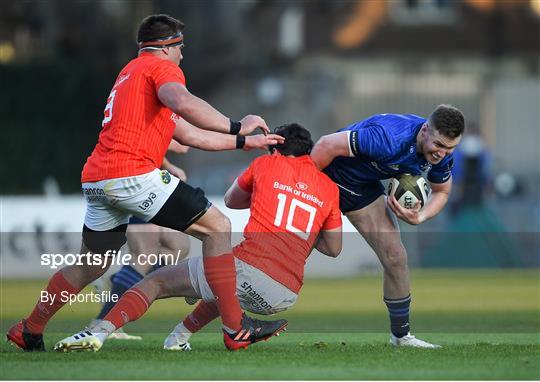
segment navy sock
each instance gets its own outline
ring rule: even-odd
[[[391,331],[396,337],[400,338],[408,334],[410,330],[409,319],[409,309],[411,301],[411,296],[410,293],[407,297],[396,299],[390,299],[385,297],[384,301],[388,309],[391,326]]]
[[[119,299],[125,292],[138,282],[145,277],[132,267],[128,265],[122,267],[119,271],[111,276],[112,286],[111,291],[111,295],[117,295]],[[97,317],[97,319],[103,319],[116,303],[117,302],[108,301],[102,308],[100,312]]]

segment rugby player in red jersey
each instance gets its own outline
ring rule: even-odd
[[[227,207],[238,209],[250,208],[250,218],[244,230],[244,240],[233,249],[236,272],[236,292],[243,308],[254,313],[269,315],[285,310],[294,304],[302,286],[305,262],[314,247],[328,256],[336,257],[340,253],[342,244],[342,225],[337,186],[326,175],[319,171],[309,156],[313,143],[309,131],[297,124],[280,126],[274,132],[285,137],[285,142],[276,146],[272,155],[266,155],[255,159],[249,167],[233,184],[224,196]],[[189,350],[188,337],[219,316],[219,308],[207,278],[201,257],[191,257],[176,265],[169,265],[153,272],[126,292],[99,325],[84,330],[57,343],[55,349],[64,351],[99,350],[109,334],[131,321],[137,320],[146,312],[153,301],[157,299],[179,296],[202,298],[195,310],[174,330],[165,342],[165,349]],[[275,333],[266,332],[260,339],[253,339],[257,326],[245,325],[242,330],[234,334],[224,331],[224,341],[229,350],[244,348],[261,339],[266,339]],[[279,320],[283,329],[286,324],[286,320]]]
[[[133,215],[147,222],[185,232],[200,239],[203,245],[204,267],[209,285],[215,295],[224,330],[234,334],[242,330],[243,315],[235,291],[236,284],[234,259],[230,242],[230,221],[208,201],[201,189],[192,187],[160,168],[169,144],[173,138],[183,144],[206,150],[253,149],[284,142],[283,138],[272,134],[247,136],[257,128],[270,132],[265,122],[260,116],[248,115],[238,122],[233,121],[187,90],[184,75],[178,65],[182,59],[184,23],[166,15],[152,15],[143,20],[138,30],[139,55],[122,69],[108,97],[98,142],[82,171],[82,189],[87,201],[87,208],[84,222],[82,253],[104,254],[119,250],[126,240],[126,229],[129,218]],[[31,314],[8,330],[7,339],[26,351],[45,351],[42,334],[48,321],[67,301],[59,297],[64,293],[76,294],[107,270],[108,265],[91,263],[88,257],[86,264],[67,266],[54,274],[42,294],[51,297],[44,301],[40,298]],[[267,330],[272,330],[272,323],[258,321]]]

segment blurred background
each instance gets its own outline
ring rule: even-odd
[[[69,248],[64,232],[80,232],[85,207],[80,191],[80,170],[97,141],[107,96],[120,69],[137,54],[135,35],[140,20],[151,13],[167,13],[186,23],[183,67],[189,89],[235,120],[247,114],[261,114],[272,127],[295,120],[311,130],[314,139],[377,113],[412,113],[426,117],[440,103],[452,103],[464,112],[467,122],[466,135],[456,155],[455,185],[451,201],[443,213],[419,227],[402,226],[412,267],[540,267],[540,0],[351,0],[267,1],[260,0],[134,1],[117,0],[89,1],[55,0],[46,1],[1,1],[0,24],[0,112],[3,154],[0,166],[1,190],[2,278],[44,275],[30,268],[50,240]],[[169,158],[186,171],[189,183],[202,188],[218,203],[226,189],[257,153],[231,152],[207,153],[191,149],[188,154]],[[358,235],[348,234],[342,259],[333,260],[312,256],[307,276],[341,276],[378,268],[378,261]],[[229,212],[236,231],[240,233],[247,215]],[[43,239],[43,232],[51,232],[48,239]]]

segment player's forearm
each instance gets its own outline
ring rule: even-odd
[[[436,192],[434,191],[424,207],[420,212],[421,219],[420,217],[421,223],[432,218],[438,214],[442,210],[446,204],[448,200],[448,193],[443,191]]]
[[[195,133],[179,133],[175,130],[174,138],[185,145],[207,151],[217,151],[232,150],[236,149],[236,136],[210,131],[201,130]]]
[[[318,251],[329,257],[337,257],[340,253],[342,248],[341,233],[334,232],[330,233],[326,232],[327,233],[321,233],[318,238],[315,247]],[[330,235],[330,237],[326,237],[325,235]]]
[[[189,150],[189,146],[183,145],[176,141],[177,140],[172,139],[169,145],[168,150],[178,154],[184,154],[188,152]]]

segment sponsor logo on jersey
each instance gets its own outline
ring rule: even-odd
[[[128,75],[123,75],[120,77],[119,77],[117,82],[114,87],[116,87],[120,85],[122,83],[128,79],[129,79],[130,75],[131,74],[126,74]]]
[[[169,184],[171,180],[171,176],[169,172],[165,170],[162,170],[160,173],[161,179],[164,184]]]
[[[380,168],[379,164],[377,162],[373,161],[370,162],[370,163],[372,166],[373,167],[380,172],[384,174],[389,174],[388,172]]]
[[[427,162],[423,164],[420,167],[420,168],[422,172],[429,171],[431,170],[432,166],[433,165]]]
[[[297,188],[304,191],[308,189],[308,185],[302,182],[297,182],[296,184],[296,188]]]
[[[300,188],[298,184],[303,184],[307,190],[308,186],[300,182],[296,184],[296,189],[289,185],[284,185],[279,182],[275,181],[273,187],[275,189],[281,190],[292,194],[295,196],[299,196],[302,198],[306,199],[315,203],[321,207],[324,205],[324,201],[318,199],[315,195],[309,194],[303,191],[304,189]]]

